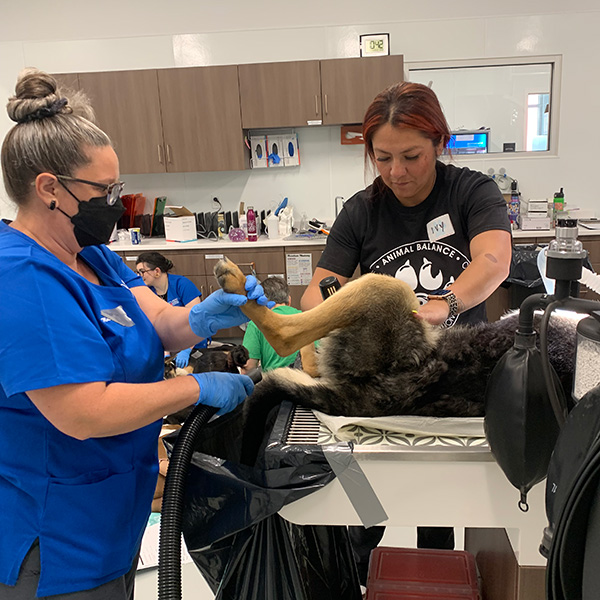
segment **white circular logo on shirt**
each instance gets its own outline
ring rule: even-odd
[[[371,272],[387,274],[405,282],[415,293],[421,305],[427,301],[427,297],[432,291],[444,288],[454,282],[466,267],[470,264],[470,260],[461,252],[452,246],[439,241],[422,240],[409,243],[397,247],[384,254],[370,266]],[[447,326],[456,321],[456,317]]]

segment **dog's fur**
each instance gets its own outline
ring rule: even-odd
[[[244,367],[249,357],[248,349],[241,345],[226,344],[216,347],[197,349],[191,352],[188,368],[181,370],[184,374],[209,372],[216,371],[234,373],[239,373],[238,367]],[[166,416],[164,420],[164,424],[181,424],[193,410],[194,406],[192,406]],[[165,379],[170,379],[177,376],[177,370],[175,366],[175,355],[165,360]]]
[[[251,300],[241,309],[254,322],[279,354],[287,355],[301,348],[304,368],[308,365],[311,374],[287,368],[270,371],[256,387],[250,406],[267,399],[269,403],[287,398],[298,404],[335,415],[357,416],[424,415],[443,417],[483,416],[485,388],[489,375],[500,358],[512,346],[518,321],[516,316],[490,323],[441,329],[432,326],[417,316],[418,300],[407,284],[394,278],[369,273],[350,283],[311,311],[293,315],[279,315]],[[565,388],[570,388],[573,365],[575,330],[574,323],[553,318],[549,333],[549,356]],[[245,277],[232,262],[225,260],[216,264],[215,273],[222,288],[228,292],[244,294]],[[313,341],[322,339],[316,357],[312,355]]]

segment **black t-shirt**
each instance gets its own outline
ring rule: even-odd
[[[469,242],[480,233],[491,230],[511,231],[505,200],[497,186],[490,178],[479,172],[444,164],[438,161],[436,165],[436,181],[430,195],[416,207],[405,207],[398,201],[393,192],[379,181],[348,199],[333,225],[318,266],[350,278],[358,264],[362,273],[374,272],[391,275],[408,283],[423,304],[428,293],[451,284],[471,262]],[[472,323],[485,320],[485,303],[481,304],[461,314],[457,320],[461,323]],[[375,191],[385,187],[382,193]]]

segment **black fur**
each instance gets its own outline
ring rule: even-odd
[[[518,319],[516,315],[491,323],[484,323],[473,326],[458,326],[441,331],[436,343],[429,343],[420,333],[418,324],[412,315],[388,315],[381,319],[371,319],[334,332],[324,339],[319,350],[319,367],[324,377],[311,381],[307,376],[280,369],[268,373],[256,389],[248,405],[248,411],[257,402],[271,403],[276,400],[289,399],[298,404],[334,415],[374,417],[396,415],[418,415],[442,417],[464,417],[483,416],[485,388],[493,368],[505,352],[512,347]],[[575,323],[564,318],[552,317],[549,329],[549,358],[569,396],[571,386],[575,341]]]

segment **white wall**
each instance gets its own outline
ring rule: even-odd
[[[519,181],[524,197],[546,197],[563,185],[568,202],[587,208],[597,207],[595,183],[596,120],[599,110],[600,11],[595,0],[576,0],[567,6],[558,0],[496,3],[466,0],[443,3],[433,0],[416,3],[381,0],[375,5],[356,0],[290,3],[223,1],[216,3],[181,0],[166,3],[156,0],[92,3],[64,0],[51,9],[39,0],[2,7],[0,25],[0,99],[11,95],[19,69],[31,65],[53,72],[72,72],[346,57],[359,55],[358,37],[361,33],[390,32],[392,54],[404,54],[406,61],[563,54],[563,64],[558,157],[521,158],[502,155],[480,159],[460,159],[460,163],[482,170],[503,167]],[[338,195],[347,197],[365,185],[361,146],[340,146],[339,127],[298,128],[302,165],[298,168],[262,171],[124,176],[128,192],[141,191],[149,195],[167,195],[172,203],[181,203],[194,210],[211,210],[211,198],[216,195],[230,211],[241,201],[266,209],[286,195],[298,210],[319,218],[333,218],[333,198]],[[0,216],[12,216],[13,209],[0,186]],[[0,112],[0,137],[4,137],[11,124],[4,112]]]

